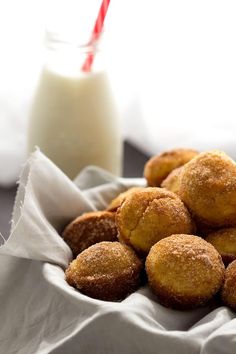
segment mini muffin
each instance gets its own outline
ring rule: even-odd
[[[236,260],[236,228],[225,228],[211,233],[206,237],[206,241],[210,243],[215,247],[222,257],[224,264],[227,265],[234,260]]]
[[[131,248],[118,242],[101,242],[90,247],[78,255],[76,259],[71,262],[65,274],[68,283],[79,290],[83,293],[93,298],[110,301],[114,301],[123,299],[130,293],[134,292],[140,283],[140,275],[142,268],[142,263]]]
[[[179,195],[190,211],[200,228],[207,226],[214,228],[219,228],[232,226],[236,226],[236,165],[234,161],[224,153],[219,151],[211,151],[209,152],[201,153],[183,167],[180,177]]]
[[[104,241],[117,241],[117,229],[115,221],[115,214],[107,211],[97,211],[85,213],[78,217],[67,226],[63,232],[62,236],[71,249],[75,258],[80,252],[81,252],[90,246],[96,243]]]
[[[171,171],[187,163],[199,153],[195,150],[189,149],[173,149],[175,150],[168,151],[156,156],[152,157],[146,164],[144,170],[144,175],[150,187],[160,186],[162,181],[169,175]]]
[[[225,278],[223,286],[221,292],[221,297],[223,302],[230,307],[235,311],[236,311],[236,260],[231,263],[228,266],[225,273]]]
[[[198,236],[188,235],[173,235],[162,240],[155,244],[151,249],[146,260],[146,270],[149,284],[152,290],[157,296],[160,303],[167,307],[178,309],[189,309],[204,305],[213,297],[220,288],[222,284],[224,276],[224,266],[220,255],[213,246]]]
[[[108,205],[107,210],[109,211],[116,212],[117,210],[121,205],[126,198],[127,196],[136,191],[144,189],[141,187],[132,187],[124,192],[119,194],[116,198],[112,200],[110,204]]]
[[[146,255],[154,244],[161,239],[175,233],[193,233],[195,229],[194,224],[188,211],[178,196],[175,194],[162,188],[149,187],[139,191],[134,192],[127,197],[121,206],[117,211],[116,216],[116,221],[118,229],[118,237],[120,241],[132,246],[139,254]]]
[[[161,184],[161,187],[173,192],[177,194],[179,194],[179,184],[181,171],[183,170],[183,166],[180,167],[175,169],[165,178]]]

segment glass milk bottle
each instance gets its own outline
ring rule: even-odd
[[[82,45],[62,40],[52,33],[47,33],[46,39],[47,51],[47,62],[43,68],[34,100],[29,121],[28,138],[28,151],[33,151],[36,146],[57,165],[71,178],[75,178],[82,169],[88,165],[96,165],[116,175],[120,175],[122,166],[122,144],[119,115],[109,80],[101,59],[101,53],[98,49],[98,41],[89,45]],[[94,58],[90,71],[86,72],[82,68],[89,56]]]

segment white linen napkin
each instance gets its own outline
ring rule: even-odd
[[[70,249],[64,242],[60,234],[66,224],[72,219],[83,212],[105,208],[108,202],[118,194],[132,186],[145,185],[144,180],[117,178],[100,169],[92,167],[85,169],[73,183],[48,159],[40,151],[36,151],[27,162],[20,178],[13,216],[11,234],[9,238],[0,248],[0,353],[33,354],[37,353],[70,354],[107,354],[150,354],[154,353],[165,354],[173,352],[181,354],[227,354],[235,352],[236,314],[226,307],[207,306],[193,311],[182,312],[168,309],[160,305],[146,285],[120,302],[106,302],[87,297],[67,284],[64,278],[64,271],[72,257]]]

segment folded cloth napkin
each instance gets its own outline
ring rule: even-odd
[[[60,236],[61,232],[66,224],[81,213],[105,208],[109,201],[121,192],[132,186],[145,185],[144,180],[117,178],[98,168],[90,167],[84,170],[74,182],[70,181],[58,168],[39,151],[36,151],[27,162],[21,175],[14,210],[10,238],[0,247],[0,322],[0,353],[33,354],[37,353],[70,354],[107,354],[123,354],[154,353],[165,354],[173,352],[184,354],[215,354],[234,353],[236,348],[236,314],[226,307],[217,307],[213,305],[191,311],[183,312],[168,309],[160,305],[146,285],[120,302],[106,302],[87,297],[67,284],[64,278],[64,271],[72,257],[71,251]]]

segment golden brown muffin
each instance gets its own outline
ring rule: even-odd
[[[133,193],[127,197],[121,206],[117,211],[116,216],[116,220],[118,231],[118,237],[120,241],[132,246],[137,251],[141,254],[147,254],[152,246],[161,239],[175,233],[193,233],[195,229],[194,224],[187,209],[177,195],[162,188],[149,187]]]
[[[80,252],[81,252],[90,246],[96,243],[103,241],[117,241],[117,229],[115,221],[115,214],[107,211],[97,211],[85,213],[78,217],[67,226],[63,232],[62,236],[71,249],[75,258]]]
[[[93,298],[110,301],[114,301],[123,299],[130,293],[134,292],[140,283],[140,273],[142,269],[142,263],[131,248],[118,242],[100,242],[90,247],[78,255],[76,259],[71,262],[65,274],[67,282],[85,294]]]
[[[151,158],[145,165],[144,170],[144,176],[147,181],[149,186],[156,187],[160,186],[162,181],[168,176],[171,171],[187,163],[199,153],[195,150],[189,149],[175,149],[170,151],[164,152]]]
[[[212,151],[199,154],[194,159],[184,166],[183,170],[180,176],[180,184],[179,193],[181,198],[193,215],[198,224],[216,228],[231,226],[236,225],[236,163],[224,153],[219,151]]]
[[[230,307],[235,311],[236,311],[236,260],[231,263],[228,266],[225,273],[225,278],[223,286],[221,292],[221,297],[223,302]]]
[[[189,309],[204,305],[214,296],[221,286],[224,278],[224,266],[221,258],[219,254],[213,246],[198,236],[186,235],[173,235],[162,240],[155,244],[151,249],[146,260],[146,270],[149,284],[153,292],[157,295],[159,302],[165,306],[177,309]]]
[[[179,194],[179,184],[181,171],[183,170],[183,166],[182,166],[175,169],[165,178],[161,184],[161,187],[173,192],[177,194]]]
[[[112,200],[110,204],[108,205],[107,210],[109,211],[116,212],[117,210],[121,205],[126,198],[127,196],[136,191],[141,190],[144,188],[142,187],[133,187],[124,192],[119,194],[116,198]]]
[[[225,265],[227,265],[234,260],[236,260],[236,228],[225,228],[211,233],[206,237],[206,241],[212,244],[217,250],[220,254],[222,258]]]

